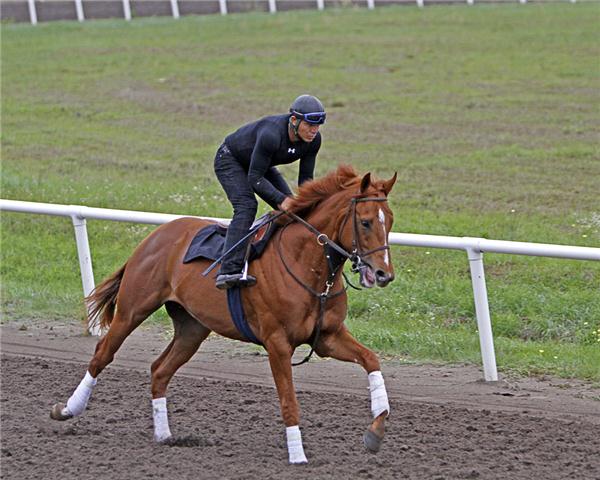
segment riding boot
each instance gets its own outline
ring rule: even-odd
[[[227,289],[235,287],[249,287],[256,284],[256,279],[254,276],[247,274],[248,266],[248,262],[251,249],[251,241],[249,241],[245,251],[244,262],[244,267],[240,273],[233,273],[229,274],[220,272],[216,279],[216,287],[220,289]]]
[[[248,274],[244,275],[243,273],[236,273],[234,274],[219,274],[216,279],[216,287],[220,289],[227,289],[235,287],[248,287],[252,286],[256,284],[256,278],[253,276]]]

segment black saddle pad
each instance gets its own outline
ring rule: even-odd
[[[223,253],[227,228],[220,224],[212,224],[201,229],[192,240],[184,258],[183,263],[188,263],[196,259],[202,258],[214,261],[221,257]],[[253,240],[250,253],[249,262],[260,257],[264,251],[270,239],[279,227],[273,223],[270,223],[258,231]]]

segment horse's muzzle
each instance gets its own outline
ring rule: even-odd
[[[394,278],[394,274],[390,272],[387,272],[381,269],[374,269],[371,265],[366,262],[363,262],[362,266],[359,271],[360,271],[360,284],[365,288],[371,288],[376,285],[379,287],[384,287],[388,285]]]
[[[394,274],[391,272],[386,272],[382,270],[378,269],[380,270],[376,270],[375,274],[377,286],[382,287],[384,287],[394,280]]]

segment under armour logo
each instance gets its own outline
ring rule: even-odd
[[[295,148],[288,148],[288,153],[290,153],[294,154],[295,152]]]

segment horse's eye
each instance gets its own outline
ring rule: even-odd
[[[361,224],[364,228],[369,229],[371,225],[371,222],[368,220],[361,220]]]

